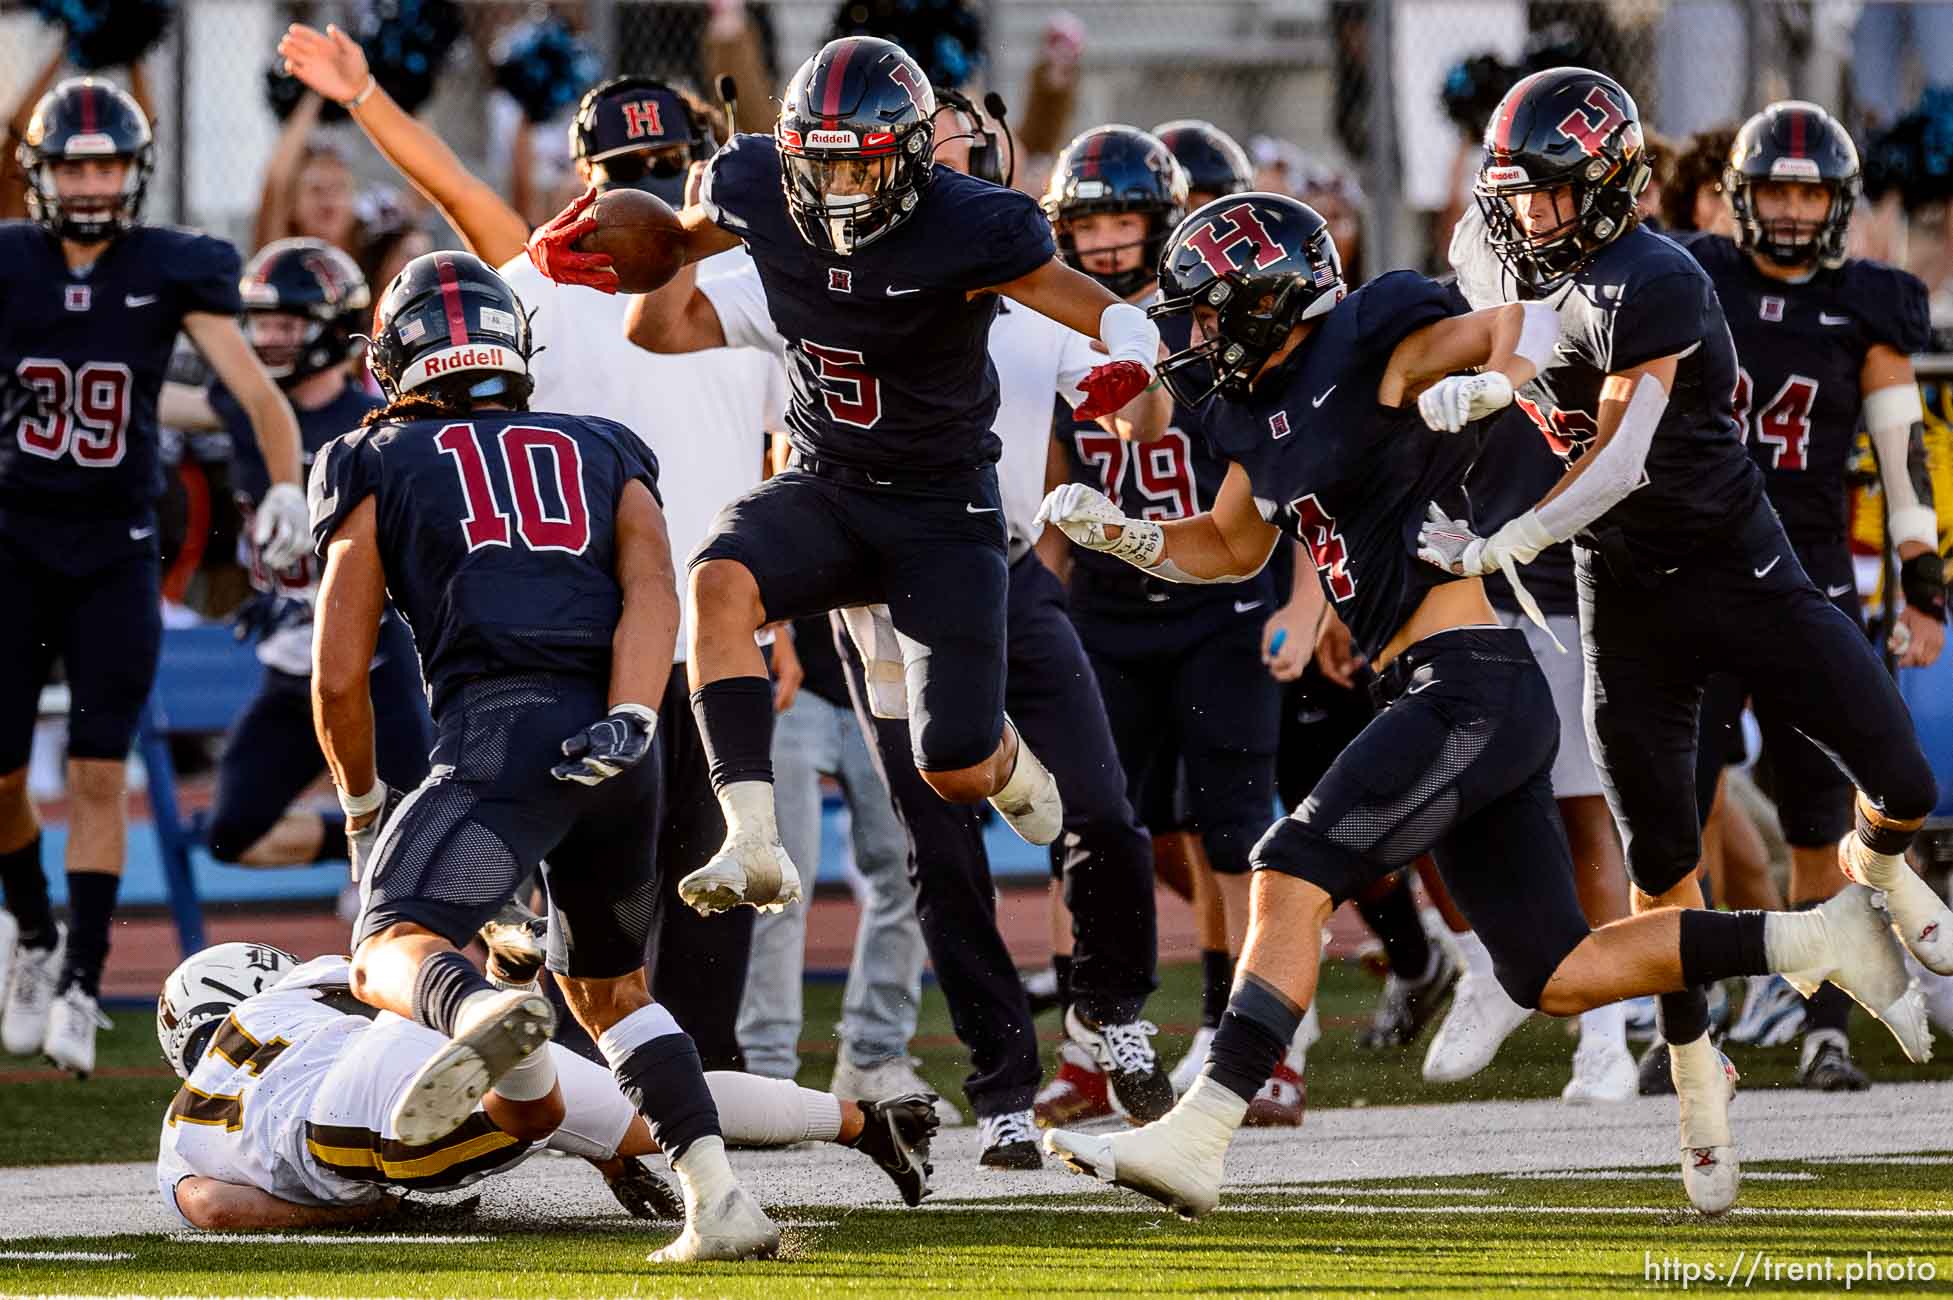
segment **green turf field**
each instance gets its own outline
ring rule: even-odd
[[[98,1075],[82,1084],[58,1079],[23,1060],[21,1077],[10,1077],[0,1062],[0,1131],[10,1135],[0,1146],[0,1166],[153,1158],[161,1115],[178,1083],[160,1060],[151,1013],[126,1008],[113,1013],[116,1028],[100,1036]],[[1557,1096],[1566,1081],[1575,1042],[1562,1023],[1537,1016],[1509,1039],[1491,1066],[1467,1082],[1445,1086],[1426,1085],[1419,1076],[1424,1042],[1412,1050],[1378,1053],[1357,1048],[1353,1030],[1368,1019],[1380,984],[1353,961],[1326,963],[1320,1002],[1326,1033],[1308,1057],[1309,1105],[1327,1107]],[[925,989],[917,1040],[923,1076],[960,1105],[967,1060],[954,1038],[941,994],[932,984]],[[1157,1043],[1166,1062],[1177,1060],[1198,1020],[1198,968],[1179,964],[1162,970],[1162,987],[1146,1011],[1164,1030]],[[831,1027],[840,1019],[840,983],[816,980],[807,985],[802,1085],[825,1087],[835,1061]],[[1888,1033],[1862,1014],[1854,1017],[1854,1052],[1873,1077],[1918,1081],[1953,1077],[1953,1051],[1925,1067],[1909,1065]],[[1731,1048],[1746,1089],[1791,1084],[1795,1078],[1798,1049],[1794,1046],[1765,1050]],[[1056,1016],[1046,1016],[1039,1028],[1055,1041]]]
[[[0,1291],[134,1295],[507,1296],[666,1295],[784,1297],[807,1295],[896,1296],[955,1291],[985,1295],[1335,1294],[1339,1295],[1584,1294],[1681,1290],[1685,1270],[1694,1270],[1691,1289],[1741,1289],[1746,1295],[1931,1293],[1953,1287],[1953,1158],[1905,1168],[1906,1191],[1892,1191],[1893,1169],[1879,1164],[1759,1164],[1749,1169],[1741,1210],[1718,1223],[1677,1212],[1674,1174],[1618,1181],[1499,1177],[1264,1189],[1227,1198],[1221,1212],[1198,1224],[1183,1223],[1121,1193],[1081,1199],[931,1203],[921,1211],[802,1208],[775,1212],[789,1227],[781,1260],[762,1263],[652,1268],[641,1257],[669,1237],[669,1229],[552,1231],[452,1226],[436,1241],[334,1232],[251,1240],[142,1236],[0,1242]],[[1889,1276],[1866,1281],[1867,1260]],[[37,1251],[89,1258],[30,1259]]]

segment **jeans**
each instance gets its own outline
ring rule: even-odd
[[[821,774],[834,776],[848,800],[854,854],[862,885],[862,912],[844,996],[841,1041],[850,1061],[865,1068],[905,1054],[915,1030],[924,951],[907,864],[906,844],[853,713],[803,689],[775,723],[772,751],[776,813],[782,842],[810,891],[820,859]],[[736,1028],[750,1072],[791,1079],[799,1067],[797,1048],[803,1017],[802,987],[807,908],[805,904],[755,918],[750,964]]]

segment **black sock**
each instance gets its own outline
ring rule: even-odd
[[[1765,946],[1766,913],[1756,910],[1721,912],[1687,909],[1681,912],[1679,931],[1680,972],[1686,985],[1703,986],[1725,978],[1770,973]]]
[[[1664,1042],[1671,1044],[1689,1044],[1708,1032],[1708,1012],[1706,991],[1697,985],[1678,992],[1659,994],[1656,1000],[1656,1015],[1658,1030]]]
[[[734,782],[756,780],[772,782],[773,773],[770,755],[774,698],[769,680],[764,677],[732,677],[713,682],[692,693],[691,702],[709,764],[711,782],[715,792]]]
[[[1430,969],[1431,944],[1419,918],[1412,891],[1401,875],[1384,897],[1371,901],[1357,900],[1358,913],[1382,942],[1392,973],[1404,980],[1415,981]]]
[[[1252,1101],[1287,1053],[1305,1012],[1253,976],[1244,976],[1237,983],[1213,1040],[1204,1073],[1246,1101]]]
[[[1226,950],[1203,949],[1201,953],[1202,979],[1202,993],[1201,1026],[1210,1029],[1218,1027],[1227,1008],[1234,978],[1234,960]]]
[[[99,997],[100,979],[110,945],[110,927],[120,886],[120,876],[110,872],[67,872],[70,916],[67,944],[60,983],[62,989],[78,984],[89,997]]]
[[[1913,843],[1918,830],[1917,824],[1900,827],[1873,820],[1861,795],[1855,802],[1855,832],[1859,839],[1874,852],[1887,855],[1903,855]]]
[[[1815,993],[1805,999],[1806,1015],[1804,1030],[1806,1034],[1819,1030],[1833,1030],[1848,1037],[1850,1013],[1853,1003],[1849,995],[1834,984],[1827,981],[1821,985]]]
[[[1069,954],[1053,954],[1052,963],[1058,1006],[1061,1012],[1070,1007],[1073,1001],[1072,978],[1073,957]]]
[[[350,851],[346,828],[346,817],[341,812],[321,812],[322,832],[320,845],[313,858],[314,862],[343,861],[349,859]]]
[[[639,1045],[612,1069],[622,1094],[646,1120],[653,1138],[669,1163],[675,1163],[697,1139],[721,1135],[719,1116],[705,1079],[697,1047],[689,1035],[682,1032],[661,1035]]]
[[[41,857],[41,836],[37,834],[23,846],[0,856],[0,891],[4,891],[4,904],[20,926],[20,942],[23,947],[45,949],[53,946],[56,934],[46,876]]]
[[[460,951],[440,952],[423,960],[416,974],[412,996],[414,1019],[419,1023],[442,1034],[451,1036],[462,1003],[474,993],[494,989],[483,974]]]

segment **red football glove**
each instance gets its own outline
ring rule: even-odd
[[[587,190],[560,213],[535,231],[526,248],[533,264],[550,280],[561,283],[588,286],[606,293],[617,293],[619,279],[609,255],[582,252],[573,247],[577,241],[597,227],[596,216],[587,211],[598,196],[595,187]]]
[[[1079,385],[1086,401],[1074,408],[1073,415],[1080,420],[1095,420],[1120,409],[1148,388],[1154,378],[1146,367],[1136,361],[1122,360],[1097,366],[1088,373]]]

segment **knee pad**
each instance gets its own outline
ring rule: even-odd
[[[888,607],[881,605],[847,607],[838,612],[851,640],[862,658],[869,710],[874,717],[889,720],[907,719],[909,715],[905,665]]]

